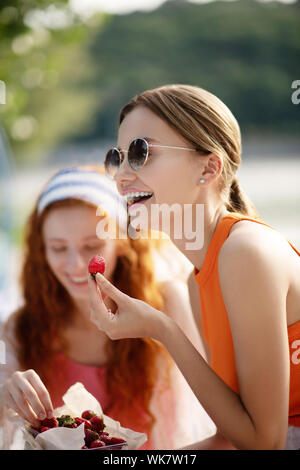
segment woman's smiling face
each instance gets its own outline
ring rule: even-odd
[[[198,155],[188,150],[158,148],[150,147],[148,161],[139,171],[132,170],[125,157],[115,177],[118,189],[121,194],[130,191],[138,191],[153,192],[153,196],[144,202],[145,207],[149,210],[152,204],[166,204],[170,207],[174,204],[193,204],[199,201],[199,181],[202,166]],[[131,111],[124,119],[120,125],[118,137],[118,149],[128,150],[130,143],[137,138],[144,138],[151,144],[192,148],[191,144],[187,141],[163,120],[146,107],[138,106]],[[152,223],[151,228],[157,228]]]
[[[64,207],[52,209],[46,217],[43,226],[43,236],[47,261],[52,271],[58,280],[66,289],[73,299],[89,300],[89,293],[87,275],[89,261],[94,255],[99,254],[106,260],[106,269],[105,276],[109,278],[112,276],[117,262],[117,245],[115,241],[110,239],[102,240],[97,237],[96,230],[99,219],[96,215],[96,208],[89,207],[88,205],[80,205],[73,207]]]

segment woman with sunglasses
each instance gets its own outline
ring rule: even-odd
[[[194,249],[188,247],[189,231],[178,238],[172,233],[179,223],[175,214],[170,223],[170,238],[194,266],[189,282],[190,296],[196,322],[207,349],[208,364],[172,319],[147,304],[122,293],[99,273],[95,278],[100,289],[117,304],[116,315],[109,315],[93,280],[89,278],[92,321],[113,339],[147,337],[161,341],[171,354],[199,401],[216,425],[217,434],[190,447],[197,449],[300,449],[300,252],[275,229],[262,221],[252,204],[242,191],[236,176],[241,159],[241,138],[238,123],[226,105],[214,95],[198,87],[182,85],[170,85],[147,91],[133,98],[120,112],[118,139],[118,146],[107,153],[105,164],[107,173],[114,177],[121,195],[129,194],[129,214],[133,217],[143,206],[143,216],[139,218],[140,224],[157,223],[151,216],[152,206],[177,205],[184,215],[194,214],[198,206],[204,210],[200,229],[203,234],[203,245]],[[148,193],[138,205],[138,192]]]
[[[120,290],[166,313],[170,312],[187,335],[191,334],[192,341],[198,349],[201,345],[193,327],[193,315],[185,303],[188,293],[184,280],[189,272],[178,251],[166,238],[153,241],[124,237],[127,227],[126,203],[103,171],[90,167],[77,167],[59,171],[46,185],[28,221],[23,272],[24,305],[10,316],[6,324],[2,326],[1,339],[6,344],[6,363],[0,367],[0,411],[4,442],[2,448],[7,449],[11,445],[15,430],[12,411],[16,412],[23,418],[35,425],[48,414],[53,415],[53,409],[63,405],[62,396],[74,382],[81,382],[99,401],[105,414],[120,422],[122,426],[148,434],[148,440],[141,449],[163,449],[192,443],[195,435],[206,435],[214,428],[211,421],[197,401],[178,369],[161,343],[148,339],[124,339],[112,342],[104,332],[96,330],[90,319],[89,292],[87,278],[87,267],[90,259],[96,254],[101,254],[106,262],[105,276]],[[177,270],[163,271],[164,258],[167,254],[177,260]],[[116,227],[115,237],[104,236],[107,222],[112,230]],[[105,304],[113,313],[117,306],[107,297]],[[177,277],[175,285],[169,280]]]

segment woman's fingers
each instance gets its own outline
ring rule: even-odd
[[[99,302],[103,303],[103,299],[101,295],[101,293],[97,284],[93,279],[91,275],[89,273],[88,275],[88,282],[90,293],[90,299],[92,304],[94,305],[98,305]]]
[[[90,318],[93,323],[101,330],[106,332],[107,329],[106,322],[109,317],[109,313],[106,306],[103,301],[99,288],[97,284],[89,274],[88,280],[90,293]]]
[[[11,406],[20,416],[29,421],[35,426],[39,424],[39,422],[47,417],[53,417],[53,408],[48,391],[39,377],[33,370],[27,370],[29,371],[21,372],[17,371],[12,375],[10,380],[6,384],[8,406]]]
[[[42,381],[37,373],[33,370],[27,370],[26,373],[26,377],[29,382],[37,393],[41,404],[43,408],[42,412],[43,416],[45,414],[44,418],[41,419],[54,417],[53,407],[49,392]]]
[[[41,423],[32,409],[29,405],[20,389],[16,388],[12,381],[7,384],[5,402],[7,406],[8,406],[18,413],[22,418],[28,421],[35,426],[37,426]]]
[[[97,273],[95,278],[96,278],[97,285],[99,286],[104,293],[114,301],[119,307],[123,307],[127,304],[130,297],[125,294],[118,289],[112,284],[102,275],[99,273]]]
[[[49,395],[44,385],[36,373],[32,370],[29,370],[23,373],[18,372],[13,375],[11,381],[14,386],[14,389],[21,392],[13,395],[13,397],[17,403],[19,407],[21,402],[24,405],[21,395],[23,395],[25,399],[28,403],[39,420],[42,420],[46,418],[48,413],[54,412]]]
[[[6,396],[6,405],[12,409],[16,412],[17,412],[20,417],[29,422],[35,427],[38,428],[40,425],[40,421],[34,416],[33,412],[29,408],[28,403],[25,402],[24,406],[21,408],[19,407],[14,399],[11,394],[7,391]],[[26,404],[28,408],[27,410],[26,408]]]

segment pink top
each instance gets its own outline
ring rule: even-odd
[[[104,413],[120,423],[124,427],[139,432],[145,432],[148,436],[148,440],[140,449],[177,449],[205,438],[215,432],[214,424],[196,398],[175,363],[171,368],[170,387],[164,387],[165,363],[160,363],[160,356],[157,365],[160,374],[150,402],[150,410],[156,419],[150,434],[147,431],[147,417],[137,402],[138,397],[134,396],[132,402],[135,406],[136,413],[132,413],[133,409],[122,409],[121,403],[115,402],[113,408],[107,409],[109,398],[106,387],[106,375],[110,370],[106,367],[100,367],[81,364],[71,360],[60,353],[56,355],[55,362],[49,371],[53,377],[47,385],[54,407],[57,408],[63,405],[62,397],[70,387],[80,381],[84,386],[100,403]],[[15,337],[15,315],[11,316],[5,324],[0,322],[0,340],[4,341],[6,348],[6,363],[0,366],[0,385],[10,378],[13,373],[21,369],[17,355],[17,341]],[[4,410],[0,403],[0,449],[9,449],[11,444],[16,445],[15,438],[21,440],[19,430],[19,423],[14,421],[12,410]],[[24,449],[24,442],[18,442],[19,446],[14,448]]]
[[[122,427],[126,427],[138,432],[145,432],[148,436],[148,440],[140,448],[141,450],[154,449],[160,449],[160,442],[148,434],[147,427],[148,417],[142,408],[139,410],[138,421],[135,415],[129,410],[124,410],[116,405],[106,413],[106,409],[109,403],[109,399],[106,387],[106,376],[108,369],[104,366],[92,366],[78,363],[68,358],[62,353],[57,353],[54,366],[52,370],[53,376],[49,385],[49,390],[54,409],[64,405],[62,398],[68,389],[76,382],[81,382],[84,386],[100,403],[104,413],[116,420],[119,421]],[[160,431],[168,436],[168,448],[173,448],[173,440],[175,416],[175,397],[171,387],[163,393],[159,399],[160,403],[157,412],[155,416],[159,423]],[[138,406],[137,397],[135,397],[135,405]]]
[[[99,402],[104,411],[108,404],[108,399],[106,391],[106,375],[107,369],[106,367],[92,366],[76,362],[69,359],[62,353],[58,353],[55,361],[54,374],[56,375],[58,371],[62,371],[63,377],[63,381],[60,380],[55,386],[51,387],[51,397],[54,408],[60,407],[64,405],[62,398],[66,392],[74,383],[79,382],[83,384],[87,391],[91,393]]]

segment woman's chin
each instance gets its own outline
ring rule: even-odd
[[[66,286],[65,284],[65,287],[69,293],[72,298],[77,299],[83,300],[84,299],[88,300],[89,298],[89,294],[88,283],[87,281],[83,283],[77,283],[70,281],[68,281],[68,285]]]

